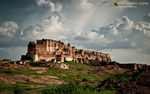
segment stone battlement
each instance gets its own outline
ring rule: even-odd
[[[111,62],[111,59],[109,54],[107,54],[100,52],[86,50],[80,49],[74,48],[76,47],[69,45],[71,44],[65,45],[63,42],[50,39],[43,39],[41,40],[37,40],[36,43],[32,42],[29,42],[28,46],[28,50],[26,55],[23,55],[21,59],[24,60],[30,59],[31,60],[34,62],[40,61],[43,60],[48,61],[55,60],[60,62],[69,61],[73,61],[82,63],[86,63],[90,64],[90,61],[96,60],[97,61],[100,63],[100,62],[104,62],[108,63]]]

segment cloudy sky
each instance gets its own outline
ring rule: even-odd
[[[117,61],[121,63],[143,63],[150,64],[150,4],[144,5],[138,5],[113,7],[113,2],[145,2],[150,3],[150,0],[88,0],[0,0],[0,59],[4,59],[19,60],[22,54],[26,54],[27,50],[27,45],[29,41],[34,41],[34,43],[37,39],[46,38],[51,39],[60,40],[66,43],[70,43],[74,46],[78,48],[99,51],[107,53],[111,55],[112,60]]]

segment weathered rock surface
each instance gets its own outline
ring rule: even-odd
[[[146,72],[142,77],[141,75],[141,78],[137,80],[137,78],[136,80],[137,76],[141,73],[137,72],[139,73],[134,73],[130,75],[132,78],[133,79],[128,82],[123,82],[119,80],[113,79],[109,79],[105,80],[98,85],[95,89],[95,90],[100,91],[104,89],[108,89],[109,90],[114,89],[116,90],[116,94],[150,94],[150,71]]]
[[[40,83],[55,84],[61,84],[65,83],[65,82],[61,80],[56,80],[59,78],[55,76],[40,76],[37,78],[36,79],[36,75],[11,75],[13,76],[0,75],[0,82],[3,82],[7,84],[16,84],[18,82],[31,82]]]
[[[7,63],[5,64],[1,64],[0,66],[0,70],[19,70],[17,69],[22,70],[26,70],[30,69],[30,67],[26,65],[13,64],[9,64]]]

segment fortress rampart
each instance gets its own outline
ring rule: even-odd
[[[111,59],[109,54],[107,54],[100,52],[86,50],[80,49],[74,48],[76,47],[69,45],[71,44],[65,45],[63,42],[49,39],[43,39],[41,40],[37,40],[36,43],[32,42],[29,42],[28,47],[27,53],[26,55],[22,55],[22,60],[32,60],[33,62],[42,61],[42,60],[47,61],[55,60],[59,62],[69,61],[73,61],[83,63],[87,63],[89,64],[93,62],[94,61],[92,60],[97,60],[95,61],[100,63],[103,62],[107,63],[112,61],[111,60]],[[91,60],[92,62],[90,62]]]

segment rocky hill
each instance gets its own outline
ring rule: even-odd
[[[47,67],[47,63],[29,63],[25,65],[11,64],[1,64],[0,67],[0,94],[12,94],[18,92],[20,92],[16,94],[24,93],[22,94],[90,94],[123,94],[127,93],[136,94],[149,94],[150,80],[150,75],[148,68],[144,68],[137,70],[122,68],[118,65],[113,65],[93,66],[81,63],[73,62],[69,61],[71,62],[63,62],[68,65],[69,65],[69,69],[61,69],[57,68]]]

